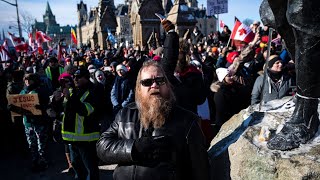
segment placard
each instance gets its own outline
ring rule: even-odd
[[[39,104],[39,101],[38,94],[26,94],[22,95],[18,94],[7,95],[8,103],[8,104],[12,104],[18,107],[20,107],[29,111],[32,112],[33,115],[42,115],[42,114],[41,110],[35,108],[35,105]],[[22,115],[14,112],[11,112],[11,115],[14,116],[20,116]]]
[[[207,0],[207,14],[208,16],[212,16],[216,14],[219,14],[228,13],[228,0]]]

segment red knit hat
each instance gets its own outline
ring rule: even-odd
[[[231,64],[232,64],[235,58],[239,56],[239,53],[235,51],[233,52],[231,52],[228,54],[226,59],[228,63],[229,62]]]
[[[153,60],[156,61],[160,61],[161,59],[161,57],[157,55],[153,57]]]

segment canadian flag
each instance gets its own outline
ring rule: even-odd
[[[225,24],[221,19],[220,22],[220,28],[224,28]]]
[[[47,35],[41,31],[37,31],[36,34],[36,39],[38,39],[36,40],[41,39],[43,43],[44,42],[52,41],[52,38]]]
[[[17,52],[26,51],[28,50],[28,44],[24,42],[24,40],[22,38],[14,36],[12,33],[8,32],[9,35],[13,45],[14,45],[15,48]]]
[[[237,19],[236,19],[234,28],[233,29],[231,36],[231,39],[236,40],[245,41],[243,42],[249,43],[254,39],[255,35],[249,27],[242,23]]]
[[[36,35],[35,39],[36,37],[36,42],[38,46],[38,50],[39,54],[43,54],[44,52],[42,47],[42,43],[45,42],[51,41],[52,39],[44,33],[41,31],[36,31]]]

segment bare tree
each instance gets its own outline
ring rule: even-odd
[[[28,34],[28,33],[32,32],[32,24],[36,23],[35,22],[35,17],[30,13],[28,11],[22,10],[20,14],[21,20],[21,27],[22,31]]]
[[[22,9],[19,13],[20,19],[20,23],[22,32],[27,34],[31,32],[32,32],[32,24],[36,23],[35,22],[35,18],[30,12],[23,10]],[[18,27],[16,21],[13,21],[11,25],[10,23],[9,29],[11,29],[18,32]]]

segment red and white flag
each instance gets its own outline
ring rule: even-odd
[[[236,19],[234,27],[231,35],[231,39],[235,40],[239,40],[244,42],[249,43],[254,39],[255,35],[249,27],[242,23],[237,19]]]
[[[3,45],[0,46],[0,55],[1,61],[3,61],[8,62],[6,61],[10,60],[9,52],[8,47],[7,40],[5,40],[3,44]],[[6,67],[6,63],[2,63],[3,69],[7,68]]]
[[[33,54],[37,52],[38,52],[38,48],[37,44],[33,38],[32,33],[29,33],[28,37],[29,36],[28,44],[29,42],[29,47],[31,47],[31,51],[30,49],[29,54]]]
[[[221,19],[220,22],[220,28],[224,28],[225,24]]]
[[[39,54],[43,54],[44,52],[42,47],[42,43],[45,42],[51,41],[52,39],[44,33],[41,31],[36,31],[36,35],[35,39],[36,37],[36,42],[38,46],[38,50]]]
[[[15,48],[17,52],[27,51],[28,49],[28,43],[24,42],[24,40],[22,38],[14,36],[12,33],[8,32],[9,35],[13,45],[14,45]]]
[[[28,42],[30,47],[34,48],[34,41],[32,35],[32,33],[29,33],[28,36],[29,37]]]
[[[8,61],[10,59],[9,54],[8,46],[7,41],[6,39],[3,44],[3,45],[0,46],[0,51],[1,61]]]
[[[40,37],[43,43],[44,42],[52,41],[52,38],[47,35],[41,31],[37,31],[36,34],[36,39],[38,40]]]

